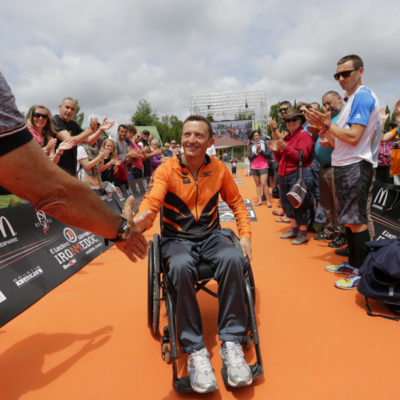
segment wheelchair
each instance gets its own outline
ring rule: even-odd
[[[178,349],[175,316],[175,309],[172,290],[168,285],[161,255],[160,234],[153,234],[153,240],[149,242],[148,267],[148,325],[154,338],[161,339],[161,354],[165,362],[172,363],[173,375],[173,387],[176,392],[192,392],[189,376],[179,377],[177,365]],[[255,300],[255,290],[254,279],[250,263],[246,256],[246,269],[244,283],[244,295],[247,308],[248,324],[246,336],[246,340],[242,347],[248,350],[251,348],[253,343],[255,347],[256,361],[250,368],[253,376],[253,380],[263,375],[263,370],[260,349],[259,338],[254,308]],[[196,292],[202,290],[216,298],[218,294],[206,287],[207,283],[212,280],[214,274],[210,266],[205,262],[201,262],[198,266],[199,274],[199,279],[195,285]],[[164,302],[166,312],[167,326],[163,328],[163,334],[160,336],[159,326],[160,322],[160,310],[161,302]],[[230,228],[223,229],[228,232],[233,243],[237,248],[241,249],[239,238],[236,235]],[[226,368],[224,366],[221,371],[225,386],[229,387]]]

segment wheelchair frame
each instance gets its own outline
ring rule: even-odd
[[[155,338],[160,339],[159,322],[160,324],[160,305],[161,301],[165,301],[165,306],[168,325],[163,328],[163,333],[161,336],[161,354],[165,362],[172,363],[173,373],[173,386],[176,392],[192,392],[189,376],[178,377],[177,365],[178,351],[175,317],[175,310],[172,291],[168,288],[166,276],[164,276],[161,254],[160,236],[154,233],[153,240],[149,242],[148,269],[148,324],[152,334]],[[257,361],[250,367],[253,376],[253,380],[263,375],[263,370],[260,349],[259,338],[254,308],[255,298],[255,290],[254,279],[250,263],[246,256],[247,265],[244,282],[244,293],[248,317],[248,326],[244,347],[248,350],[254,343]],[[196,292],[202,290],[217,298],[217,293],[216,293],[206,287],[206,284],[214,277],[211,269],[206,262],[201,262],[198,267],[199,269],[199,279],[195,285]],[[229,232],[232,241],[236,248],[241,249],[239,239],[230,228],[223,229]],[[226,369],[224,366],[221,371],[225,386],[229,387]]]

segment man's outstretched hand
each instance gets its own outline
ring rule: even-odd
[[[124,209],[122,215],[125,219],[126,218],[130,225],[131,231],[129,238],[125,240],[119,242],[115,242],[116,247],[126,254],[131,261],[136,262],[138,257],[142,259],[146,257],[148,249],[148,245],[146,240],[142,233],[143,232],[142,225],[135,224],[133,217],[133,212],[135,200],[132,196],[129,196],[124,205]],[[146,217],[146,213],[142,213],[145,214],[144,218]]]

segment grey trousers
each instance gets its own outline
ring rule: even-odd
[[[345,226],[337,223],[336,212],[335,198],[334,175],[334,167],[321,167],[319,171],[319,183],[320,203],[324,211],[326,220],[324,232],[332,237],[341,234],[345,234]]]
[[[168,263],[169,269],[167,277],[169,283],[175,291],[175,304],[178,340],[182,352],[184,353],[200,350],[205,346],[203,336],[201,316],[194,285],[198,278],[197,266],[200,260],[208,262],[214,271],[214,278],[218,283],[218,300],[219,304],[218,323],[218,333],[221,341],[244,341],[247,327],[247,315],[244,297],[244,276],[246,264],[241,251],[234,246],[227,233],[219,229],[203,241],[192,241],[184,239],[164,237],[161,242],[162,255],[164,263]]]

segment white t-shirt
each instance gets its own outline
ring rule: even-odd
[[[381,122],[379,114],[379,102],[374,92],[362,85],[354,94],[350,96],[341,111],[338,118],[337,126],[347,129],[354,123],[362,125],[366,127],[364,132],[358,144],[354,146],[348,144],[339,139],[335,138],[335,147],[332,154],[332,166],[343,166],[353,164],[363,160],[370,162],[375,168],[377,165],[377,159],[378,155],[381,130]]]

